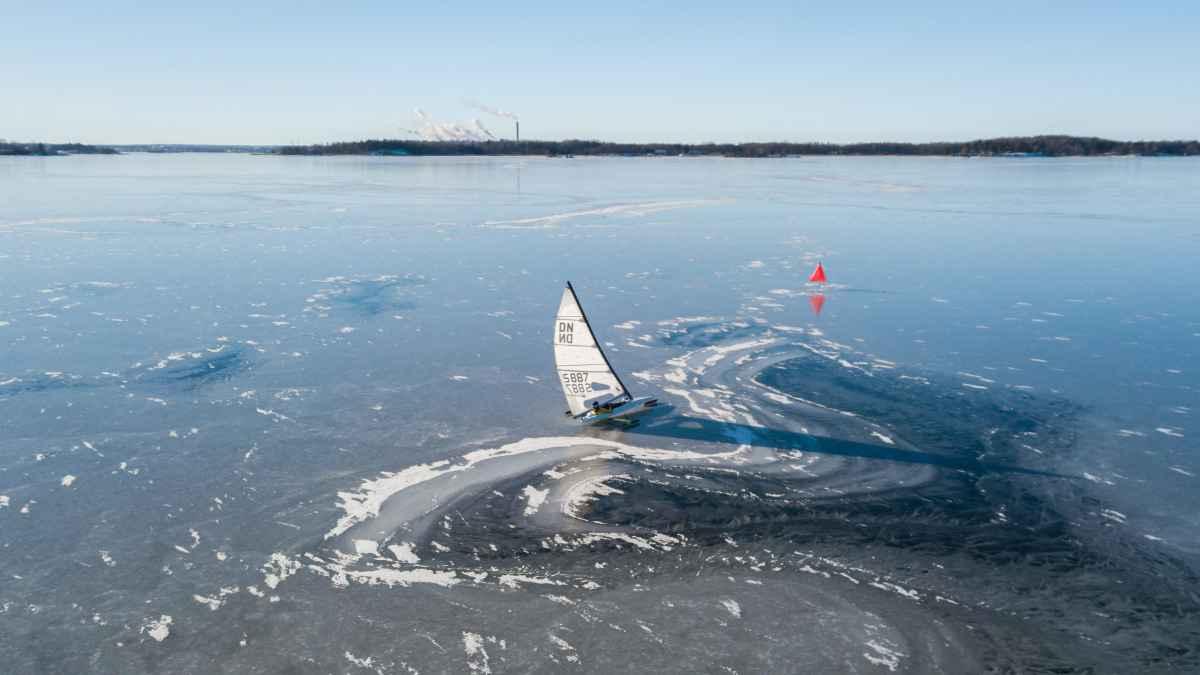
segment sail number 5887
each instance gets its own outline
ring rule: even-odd
[[[580,371],[563,371],[560,375],[565,390],[573,394],[586,394],[591,391],[588,385],[589,373]]]

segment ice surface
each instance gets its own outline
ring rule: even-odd
[[[127,155],[111,157],[0,158],[0,342],[0,529],[8,555],[1,604],[12,672],[264,671],[381,672],[737,671],[919,672],[1192,670],[1197,560],[1194,419],[1197,246],[1182,189],[1200,174],[1189,162],[1136,159],[1035,160],[599,158],[295,158],[241,155]],[[574,282],[626,385],[663,403],[633,425],[586,428],[565,417],[549,354],[552,305],[566,279]],[[823,288],[824,312],[813,314],[805,276],[819,257],[840,283]],[[1098,260],[1142,260],[1113,274],[1094,274]]]

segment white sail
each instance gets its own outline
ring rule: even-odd
[[[554,326],[554,349],[557,373],[572,415],[580,415],[591,409],[593,402],[603,404],[618,397],[629,397],[619,377],[611,368],[590,327],[571,285],[569,283],[563,293]]]

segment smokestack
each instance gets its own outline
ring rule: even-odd
[[[519,144],[520,138],[520,129],[519,120],[515,120],[516,142],[518,142]]]

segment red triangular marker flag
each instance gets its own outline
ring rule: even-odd
[[[822,263],[819,262],[817,266],[809,278],[809,282],[822,283],[826,283],[827,281]]]
[[[809,296],[810,305],[815,315],[819,316],[825,303],[825,296],[820,294]]]

